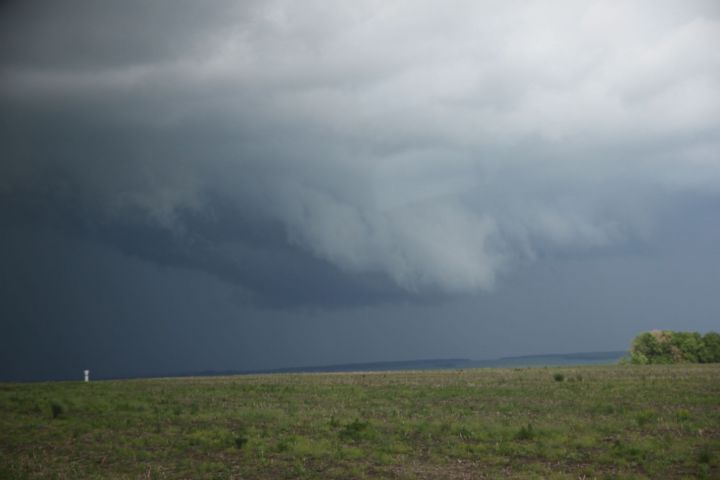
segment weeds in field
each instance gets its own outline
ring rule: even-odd
[[[699,450],[697,458],[699,463],[704,464],[709,464],[711,460],[711,456],[712,457],[710,448],[706,445]]]
[[[652,410],[646,409],[639,412],[636,416],[636,421],[639,427],[643,427],[656,419],[656,413]]]
[[[691,416],[689,411],[688,410],[683,408],[676,411],[676,419],[680,422],[685,422],[689,420],[690,420]]]

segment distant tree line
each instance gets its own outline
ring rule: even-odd
[[[715,332],[709,332],[704,335],[696,332],[685,332],[665,330],[656,330],[640,334],[633,340],[630,352],[630,364],[660,364],[683,363],[713,363],[720,362],[720,334]]]

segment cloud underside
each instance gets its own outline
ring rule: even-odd
[[[714,2],[556,2],[551,6],[525,2],[403,2],[217,2],[203,9],[191,2],[123,2],[123,9],[110,2],[26,3],[6,7],[0,41],[4,45],[0,89],[3,123],[0,192],[13,223],[59,225],[157,263],[202,270],[246,288],[250,294],[296,303],[351,299],[356,291],[366,302],[397,296],[464,293],[492,289],[499,275],[541,254],[588,254],[652,234],[657,213],[671,197],[720,194],[720,53],[720,13]]]

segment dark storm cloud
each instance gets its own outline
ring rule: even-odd
[[[0,219],[5,227],[19,229],[29,236],[44,236],[50,229],[78,242],[94,242],[110,246],[127,255],[151,262],[161,267],[170,267],[205,273],[238,287],[237,300],[246,305],[277,308],[322,305],[328,308],[399,301],[409,295],[379,275],[345,275],[326,262],[315,258],[287,243],[281,227],[246,218],[243,213],[217,198],[205,203],[202,212],[183,211],[175,212],[175,222],[182,225],[182,232],[173,231],[149,221],[143,210],[124,211],[122,217],[115,216],[109,221],[103,220],[101,213],[91,210],[78,199],[67,196],[43,195],[35,193],[1,197]],[[40,268],[46,259],[26,258],[29,269]],[[56,271],[70,283],[74,280],[71,272]]]
[[[46,69],[92,69],[131,66],[179,60],[193,54],[195,49],[212,40],[215,35],[224,34],[224,29],[233,29],[233,22],[243,17],[243,12],[231,2],[210,2],[214,5],[182,0],[145,2],[138,0],[129,0],[121,5],[116,2],[104,0],[90,2],[85,0],[69,0],[61,3],[29,0],[5,2],[0,20],[4,59],[7,64]],[[251,7],[253,2],[243,2],[243,8]]]
[[[38,224],[75,225],[74,232],[153,262],[208,272],[276,304],[361,304],[437,293],[476,292],[493,288],[497,276],[542,255],[588,255],[652,237],[666,199],[698,194],[719,196],[720,58],[714,46],[720,34],[718,10],[713,2],[559,2],[549,6],[523,2],[388,2],[153,2],[16,2],[2,14],[1,141],[0,191],[13,215]]]

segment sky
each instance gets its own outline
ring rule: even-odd
[[[85,367],[97,378],[221,370],[249,370],[310,365],[437,358],[485,359],[516,355],[624,350],[638,332],[657,328],[698,331],[720,330],[720,25],[720,5],[715,1],[308,1],[32,0],[0,3],[0,380],[80,379]]]

